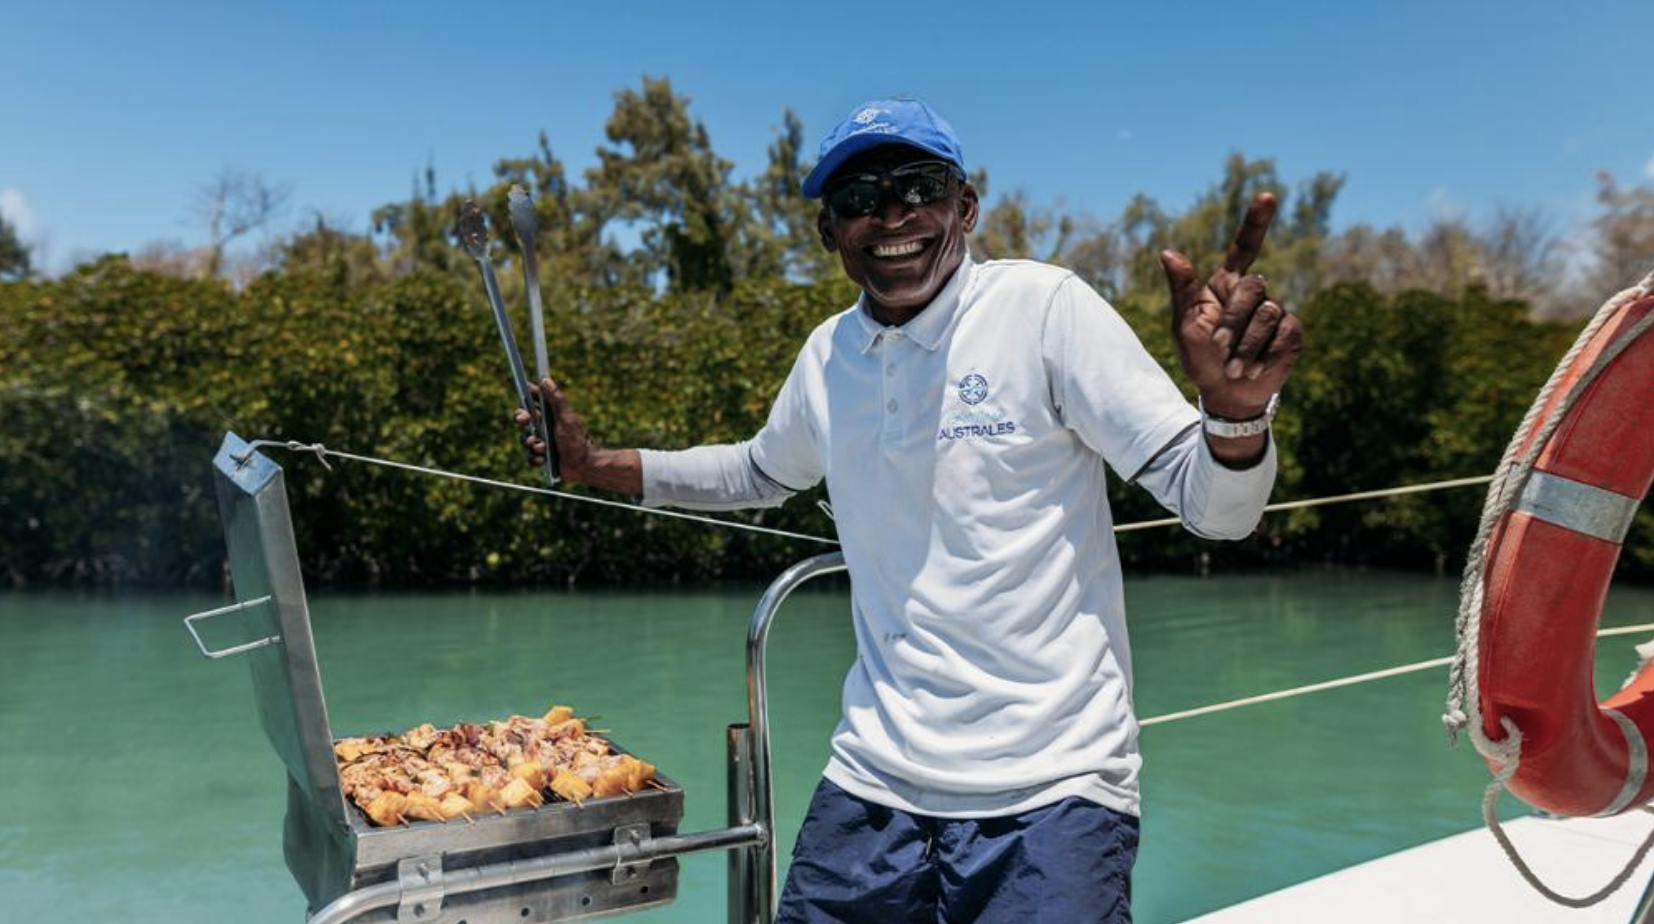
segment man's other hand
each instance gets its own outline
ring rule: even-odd
[[[1164,250],[1160,256],[1172,297],[1174,336],[1183,368],[1200,393],[1208,412],[1229,419],[1247,419],[1263,414],[1270,397],[1281,390],[1302,350],[1302,327],[1297,317],[1288,313],[1269,295],[1264,277],[1246,273],[1259,254],[1278,205],[1274,194],[1261,193],[1252,201],[1220,268],[1202,283],[1188,257],[1175,250]]]

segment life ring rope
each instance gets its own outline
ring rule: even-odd
[[[1547,407],[1597,333],[1626,307],[1654,292],[1654,272],[1650,272],[1640,283],[1609,298],[1587,324],[1537,396],[1511,440],[1489,486],[1483,514],[1466,562],[1456,623],[1458,650],[1450,672],[1448,696],[1443,720],[1451,744],[1465,730],[1481,756],[1496,770],[1483,798],[1483,819],[1515,868],[1532,887],[1556,903],[1576,909],[1597,904],[1622,886],[1654,846],[1654,830],[1638,847],[1627,866],[1603,888],[1583,897],[1564,896],[1544,884],[1520,855],[1498,822],[1496,802],[1521,763],[1522,732],[1508,716],[1500,718],[1505,737],[1496,741],[1485,734],[1478,686],[1480,634],[1489,546],[1497,526],[1513,508],[1559,526],[1616,543],[1621,542],[1641,500],[1535,470],[1536,463],[1572,407],[1616,357],[1654,326],[1654,312],[1648,313],[1603,350],[1548,413]],[[1605,814],[1622,812],[1647,780],[1647,747],[1633,722],[1613,710],[1604,710],[1624,731],[1631,750],[1631,776]]]
[[[1556,904],[1575,909],[1590,907],[1599,903],[1613,894],[1626,883],[1654,846],[1654,831],[1650,832],[1618,874],[1599,890],[1584,896],[1575,897],[1559,893],[1545,884],[1521,855],[1500,823],[1497,813],[1497,799],[1504,789],[1504,783],[1508,776],[1502,772],[1485,790],[1482,808],[1483,819],[1509,861],[1530,886]],[[1507,718],[1504,725],[1507,732],[1518,737],[1514,723]],[[1510,772],[1514,773],[1516,762],[1510,765]],[[1644,806],[1643,811],[1654,811],[1650,806]],[[1625,724],[1635,728],[1634,724],[1624,719]],[[1617,716],[1617,711],[1607,710]]]

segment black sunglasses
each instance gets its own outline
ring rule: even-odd
[[[932,204],[947,195],[951,178],[963,179],[963,175],[954,165],[940,161],[926,161],[903,165],[882,173],[859,173],[836,179],[824,194],[825,203],[838,217],[848,219],[865,217],[877,211],[882,203],[884,190],[888,188],[894,193],[897,201],[906,207],[918,207]]]

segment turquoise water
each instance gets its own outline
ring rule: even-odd
[[[0,744],[6,783],[0,816],[0,902],[6,920],[297,922],[305,907],[281,860],[282,768],[258,729],[244,663],[201,659],[179,623],[182,615],[224,602],[208,595],[0,594]],[[600,715],[617,740],[659,765],[689,792],[683,831],[722,826],[724,726],[745,719],[743,639],[759,587],[676,593],[534,593],[379,595],[311,593],[316,636],[333,726],[341,734],[534,712],[560,701]],[[1476,826],[1485,770],[1468,748],[1448,751],[1440,729],[1445,670],[1436,671],[1145,729],[1145,821],[1134,903],[1141,923],[1173,922],[1379,855]],[[1274,576],[1139,579],[1127,582],[1140,714],[1148,716],[1447,654],[1456,599],[1455,582],[1409,575],[1316,571]],[[781,612],[771,643],[779,828],[783,845],[790,845],[836,720],[838,685],[853,656],[843,583],[799,592]],[[684,859],[680,898],[672,907],[626,920],[703,923],[723,920],[724,859],[707,854]],[[1605,625],[1654,621],[1654,590],[1621,587],[1611,597]],[[1599,646],[1599,685],[1603,692],[1635,664],[1631,638]]]

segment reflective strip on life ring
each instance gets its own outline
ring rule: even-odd
[[[1598,814],[1602,816],[1616,815],[1628,808],[1646,780],[1647,772],[1647,749],[1645,740],[1634,722],[1617,709],[1604,707],[1603,711],[1615,721],[1627,741],[1630,761],[1627,776],[1620,793],[1610,805]]]
[[[1478,684],[1484,735],[1494,740],[1504,739],[1502,720],[1510,718],[1522,733],[1519,764],[1506,787],[1532,806],[1564,817],[1615,814],[1654,798],[1654,781],[1649,778],[1646,740],[1654,731],[1654,669],[1646,669],[1599,707],[1594,688],[1595,633],[1622,542],[1654,475],[1654,332],[1624,349],[1577,398],[1541,453],[1518,501],[1497,525],[1489,544],[1480,627]],[[1538,419],[1546,419],[1603,351],[1654,308],[1654,295],[1625,306],[1596,333],[1567,371]]]
[[[1623,544],[1641,500],[1543,471],[1534,470],[1514,508],[1546,522],[1618,545]]]

